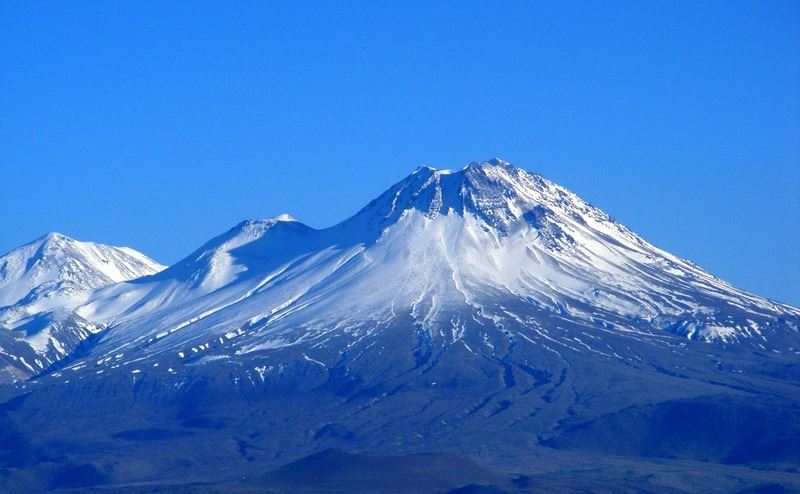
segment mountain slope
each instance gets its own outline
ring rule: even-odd
[[[529,309],[583,324],[611,328],[615,332],[659,339],[672,332],[691,339],[744,344],[777,351],[797,336],[799,310],[739,290],[685,261],[656,248],[575,195],[541,177],[497,160],[454,171],[421,168],[346,221],[329,229],[315,230],[289,218],[243,222],[154,278],[110,287],[97,293],[74,314],[99,323],[113,325],[93,351],[99,358],[125,347],[149,355],[165,351],[174,356],[223,338],[221,354],[245,353],[341,336],[340,327],[370,326],[371,332],[397,317],[407,316],[441,346],[454,345],[464,334],[463,324],[453,321],[454,313],[464,311],[495,324],[502,319],[524,324]],[[246,335],[229,344],[224,337],[232,332]],[[528,307],[525,312],[509,312],[510,304]]]
[[[3,380],[35,374],[54,362],[69,354],[79,342],[103,327],[72,314],[71,309],[83,302],[93,289],[128,280],[154,274],[165,268],[133,249],[78,241],[57,233],[51,233],[13,250],[0,258],[0,324],[5,370]]]
[[[670,468],[703,470],[709,461],[717,464],[709,475],[730,478],[723,464],[787,470],[800,467],[794,444],[800,435],[797,389],[800,384],[800,310],[733,288],[695,265],[656,248],[561,186],[502,161],[494,160],[453,171],[420,168],[339,225],[317,231],[287,216],[242,222],[159,274],[92,290],[66,312],[99,328],[57,368],[5,392],[11,400],[0,407],[10,430],[29,440],[27,460],[37,472],[43,456],[70,465],[89,465],[115,483],[257,474],[327,448],[374,454],[459,452],[508,473],[545,464],[562,473],[566,464],[605,465],[613,454],[637,463],[647,458],[678,459]],[[57,410],[47,407],[49,399],[62,404]]]

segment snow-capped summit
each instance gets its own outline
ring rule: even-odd
[[[312,230],[287,214],[282,214],[273,218],[262,220],[246,220],[238,224],[228,231],[212,239],[197,250],[159,275],[161,279],[173,278],[190,280],[204,291],[212,291],[236,279],[241,274],[268,260],[274,253],[277,243],[294,245],[299,238]],[[266,243],[271,244],[272,251],[261,247]]]
[[[622,226],[615,224],[608,215],[590,205],[572,193],[537,174],[518,168],[503,160],[494,159],[483,163],[474,162],[458,170],[440,169],[428,167],[417,168],[410,176],[396,184],[368,205],[355,216],[345,222],[349,228],[380,231],[414,209],[432,220],[440,215],[456,214],[462,217],[469,216],[479,220],[481,228],[493,230],[502,236],[508,236],[514,231],[519,232],[527,226],[533,227],[554,247],[568,245],[572,239],[564,233],[561,223],[572,224],[577,222],[603,224],[603,228],[637,243],[641,240]]]
[[[285,222],[297,222],[298,220],[288,213],[282,213],[271,218],[272,221],[276,221],[276,222],[280,221]]]
[[[24,373],[36,371],[63,356],[81,339],[97,329],[96,325],[74,319],[71,309],[85,300],[93,289],[157,273],[165,267],[133,249],[79,241],[53,231],[0,257],[0,336],[3,340],[3,346],[31,347],[30,362],[16,360]],[[17,350],[13,355],[24,359],[23,350]]]
[[[573,193],[539,175],[520,169],[498,158],[482,163],[472,163],[459,170],[440,170],[429,167],[419,168],[337,228],[378,232],[379,245],[372,249],[374,257],[381,251],[381,259],[403,259],[403,265],[386,269],[390,272],[403,272],[406,279],[431,280],[431,285],[415,286],[408,298],[424,305],[426,296],[439,301],[461,297],[466,301],[481,299],[488,290],[506,292],[505,296],[524,297],[554,309],[567,310],[590,320],[599,311],[646,320],[681,331],[683,316],[745,308],[760,316],[778,310],[796,314],[796,310],[784,308],[768,300],[738,290],[695,266],[655,247]],[[688,331],[689,336],[709,339],[754,333],[749,324],[740,319],[735,328]],[[386,262],[369,268],[379,270]],[[397,288],[391,300],[397,302]]]
[[[195,302],[199,304],[225,304],[240,297],[242,292],[253,290],[264,274],[274,269],[282,259],[290,258],[313,249],[317,242],[315,230],[284,214],[273,218],[257,220],[251,219],[240,222],[229,230],[213,238],[183,259],[152,277],[111,286],[99,290],[75,311],[82,317],[107,324],[147,316],[153,313],[174,311],[180,315],[188,308],[177,312],[176,307]]]
[[[0,307],[14,304],[34,291],[50,290],[71,291],[85,290],[156,273],[165,268],[135,250],[125,247],[116,247],[88,242],[81,242],[56,232],[51,232],[0,257]]]

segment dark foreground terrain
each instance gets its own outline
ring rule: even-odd
[[[180,376],[163,371],[109,374],[104,380],[81,380],[80,372],[35,380],[2,390],[6,395],[0,409],[0,485],[3,492],[191,493],[235,492],[667,492],[800,492],[800,415],[795,384],[769,378],[769,357],[758,375],[719,370],[708,352],[715,348],[701,343],[684,348],[680,372],[666,370],[655,350],[645,364],[630,366],[564,351],[567,361],[554,360],[536,369],[528,365],[467,358],[457,352],[443,354],[436,363],[416,364],[413,350],[396,341],[396,355],[409,355],[408,364],[384,363],[407,371],[396,374],[376,373],[381,367],[377,354],[339,371],[307,362],[286,370],[283,381],[261,381],[236,365],[210,362],[197,369],[188,364]],[[464,380],[475,379],[465,390]]]
[[[660,493],[703,492],[770,493],[799,492],[800,486],[797,475],[787,472],[766,472],[744,468],[682,461],[645,461],[633,462],[618,458],[572,458],[577,464],[575,468],[563,470],[546,468],[548,462],[542,458],[538,463],[539,468],[528,473],[515,473],[489,469],[457,456],[446,454],[420,454],[401,456],[376,456],[356,455],[334,450],[326,450],[265,473],[217,482],[196,481],[102,486],[80,485],[93,482],[97,473],[90,468],[77,468],[68,473],[62,473],[58,481],[71,487],[56,487],[53,492],[180,494],[245,493],[387,493],[425,493],[480,494],[557,492],[569,493],[600,492]]]

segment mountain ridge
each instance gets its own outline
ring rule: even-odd
[[[452,170],[417,169],[343,222],[318,230],[286,217],[243,221],[212,239],[175,264],[159,273],[90,290],[63,315],[97,327],[66,357],[32,378],[0,388],[9,401],[0,405],[0,422],[7,415],[8,429],[29,440],[31,469],[47,473],[40,458],[58,457],[60,463],[90,466],[115,483],[139,482],[143,475],[126,467],[134,459],[154,479],[176,481],[194,473],[223,476],[232,469],[253,474],[329,449],[384,455],[459,451],[505,472],[546,460],[563,472],[565,458],[600,464],[616,454],[634,462],[656,457],[681,471],[688,462],[713,463],[721,473],[725,462],[772,469],[798,468],[797,457],[789,446],[800,434],[800,411],[795,404],[800,377],[800,310],[738,289],[697,267],[652,245],[563,187],[505,162],[495,160]]]
[[[132,248],[77,241],[58,232],[51,232],[0,256],[0,335],[4,368],[0,381],[6,380],[11,376],[28,376],[40,372],[50,364],[68,355],[83,339],[100,330],[101,326],[72,314],[71,309],[80,304],[93,289],[156,273],[165,268]]]
[[[560,186],[497,158],[450,171],[421,166],[352,216],[330,228],[314,229],[285,214],[266,220],[245,220],[213,239],[176,264],[150,277],[99,288],[74,308],[73,315],[109,329],[99,340],[97,348],[144,345],[160,349],[166,341],[175,340],[173,354],[191,352],[190,340],[221,338],[247,325],[250,344],[229,351],[246,352],[302,340],[327,324],[336,325],[333,306],[347,313],[351,325],[369,324],[396,316],[396,311],[408,312],[423,327],[441,314],[446,327],[449,310],[484,311],[494,298],[511,298],[591,324],[599,321],[623,331],[630,325],[654,338],[664,331],[703,341],[748,342],[767,348],[771,341],[763,332],[772,332],[784,316],[792,319],[783,326],[796,333],[800,310],[740,291],[684,260],[656,248],[606,214]],[[189,339],[172,335],[179,331]]]

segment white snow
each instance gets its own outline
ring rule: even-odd
[[[711,318],[719,305],[740,308],[753,316],[746,325],[711,323],[688,327],[687,336],[728,341],[760,331],[762,318],[771,311],[800,315],[799,311],[734,288],[690,263],[654,247],[571,192],[539,176],[495,159],[453,171],[421,167],[343,223],[317,231],[284,214],[267,220],[247,220],[215,238],[172,267],[134,283],[119,283],[71,297],[75,315],[110,328],[95,349],[92,362],[108,366],[104,357],[124,346],[130,355],[146,346],[149,356],[164,352],[184,358],[187,348],[196,353],[208,350],[210,341],[239,355],[276,351],[302,344],[314,345],[340,335],[355,343],[380,333],[395,317],[410,316],[421,330],[477,351],[465,342],[467,325],[453,315],[462,311],[465,319],[513,341],[516,335],[501,328],[505,320],[525,325],[529,332],[517,335],[559,354],[554,348],[600,352],[591,335],[561,339],[505,307],[493,314],[497,299],[524,303],[594,325],[594,319],[607,313],[625,319],[674,320],[686,314]],[[96,274],[113,282],[128,272],[121,261]],[[136,258],[129,250],[101,251],[87,247],[93,262],[124,254]],[[643,334],[633,327],[596,328],[640,338]],[[485,333],[477,339],[493,350],[495,344]],[[14,255],[14,267],[31,255]],[[11,299],[19,295],[9,287],[3,296]],[[304,353],[304,360],[326,365]],[[147,275],[159,269],[151,264]]]

